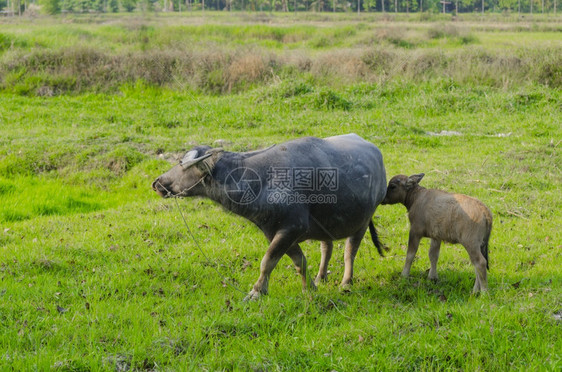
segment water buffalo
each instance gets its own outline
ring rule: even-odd
[[[240,153],[230,152],[205,146],[198,146],[187,152],[181,162],[155,180],[151,187],[162,197],[178,197],[201,196],[210,198],[228,210],[248,219],[260,228],[269,242],[269,247],[261,262],[259,278],[244,300],[252,300],[267,292],[270,274],[285,253],[290,257],[302,279],[303,291],[307,288],[306,259],[298,243],[308,239],[321,241],[321,265],[315,281],[308,284],[313,288],[326,277],[334,240],[347,238],[344,255],[345,269],[341,285],[350,286],[353,275],[353,263],[360,243],[368,227],[373,241],[382,256],[382,247],[371,219],[376,209],[386,195],[386,176],[381,153],[376,146],[355,134],[348,134],[323,139],[311,137],[301,138],[256,151]]]

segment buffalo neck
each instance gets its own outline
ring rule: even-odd
[[[237,187],[233,182],[232,177],[229,177],[231,171],[236,169],[245,167],[244,157],[238,153],[224,152],[221,157],[217,162],[211,174],[206,177],[204,181],[205,196],[214,201],[220,204],[226,209],[234,213],[252,220],[252,216],[253,212],[252,203],[248,204],[237,203],[227,194],[227,190],[231,190]]]

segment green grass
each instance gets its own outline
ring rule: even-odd
[[[92,88],[43,96],[4,86],[0,100],[0,369],[29,370],[396,370],[557,370],[561,369],[562,258],[561,88],[546,84],[528,70],[506,86],[488,82],[483,74],[468,79],[438,74],[415,80],[405,72],[388,79],[361,81],[332,80],[298,70],[241,89],[238,94],[219,94],[178,86],[157,86],[133,80],[106,94]],[[220,140],[227,150],[244,151],[307,135],[322,137],[354,132],[376,144],[383,152],[388,176],[425,172],[423,185],[473,195],[488,205],[495,216],[490,248],[489,295],[471,296],[475,273],[462,246],[442,246],[437,284],[426,280],[428,242],[423,240],[409,279],[400,279],[408,233],[406,210],[400,206],[380,206],[374,222],[390,252],[380,259],[367,235],[356,260],[354,285],[349,293],[337,288],[343,274],[343,242],[336,243],[329,280],[315,292],[303,294],[291,260],[283,258],[271,276],[270,295],[253,304],[240,301],[256,280],[267,239],[248,222],[203,199],[175,201],[161,199],[149,188],[152,181],[192,145]],[[289,20],[280,14],[274,27],[243,24],[235,17],[209,14],[216,24],[198,26],[202,35],[214,35],[222,46],[237,50],[223,30],[276,36],[286,26],[295,34],[312,26],[312,38],[330,35],[332,53],[339,53],[346,38],[359,38],[365,30],[347,15],[326,21],[340,25],[335,29],[317,30],[303,18],[299,26],[281,24]],[[413,45],[410,53],[448,53],[441,37],[429,39],[427,29],[442,30],[439,23],[410,23],[418,30],[403,37],[426,41]],[[111,46],[121,27],[83,23],[85,41]],[[494,25],[486,22],[468,26],[483,50],[492,49],[503,31],[487,31]],[[73,47],[75,35],[53,24],[50,35],[61,38],[49,47]],[[302,244],[313,275],[321,259],[317,241]],[[159,35],[145,53],[163,41],[165,26],[151,25],[150,34]],[[210,262],[202,254],[181,220],[183,215]],[[518,46],[527,53],[538,53],[543,46],[525,46],[526,39]],[[316,53],[306,41],[295,41],[304,52]],[[1,34],[14,33],[15,23],[0,26]],[[467,62],[469,69],[486,56],[483,52]],[[524,34],[549,41],[540,30]],[[444,131],[456,131],[462,135],[433,136]],[[22,36],[21,48],[27,48],[32,39]],[[128,46],[113,44],[116,52]]]

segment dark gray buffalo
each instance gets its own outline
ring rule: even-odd
[[[290,257],[302,279],[303,291],[307,287],[306,268],[306,259],[299,245],[304,239],[320,240],[322,254],[319,272],[314,283],[308,283],[312,288],[327,277],[327,267],[331,257],[334,240],[347,238],[344,257],[345,269],[341,285],[350,286],[353,275],[353,263],[360,243],[368,227],[373,241],[382,256],[382,248],[371,219],[377,207],[386,195],[386,178],[382,155],[376,146],[354,134],[349,134],[322,139],[311,137],[298,139],[257,151],[241,153],[228,152],[200,145],[187,153],[180,163],[156,179],[152,185],[153,189],[163,197],[178,197],[201,196],[208,197],[233,212],[250,220],[262,230],[269,242],[269,247],[261,262],[259,278],[245,299],[252,300],[267,292],[270,274],[285,253]]]

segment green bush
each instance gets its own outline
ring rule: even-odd
[[[125,145],[120,145],[111,151],[101,156],[101,161],[104,168],[111,170],[115,174],[120,176],[142,161],[146,156],[135,149],[129,146]]]
[[[0,195],[2,195],[10,193],[15,191],[16,190],[16,186],[13,183],[6,180],[0,180]]]
[[[342,97],[338,94],[330,90],[321,90],[316,96],[314,100],[314,104],[317,109],[334,110],[349,110],[352,105],[349,101]]]
[[[35,169],[34,164],[36,163],[37,157],[35,154],[16,154],[12,153],[4,156],[0,159],[0,176],[4,177],[9,178],[19,175],[30,175],[35,173]]]
[[[541,83],[552,88],[558,89],[562,88],[562,57],[558,56],[558,58],[551,61],[546,62],[540,66],[539,65],[538,79]]]
[[[121,4],[125,11],[130,12],[134,11],[136,7],[137,3],[137,1],[135,0],[122,0],[121,3]]]

